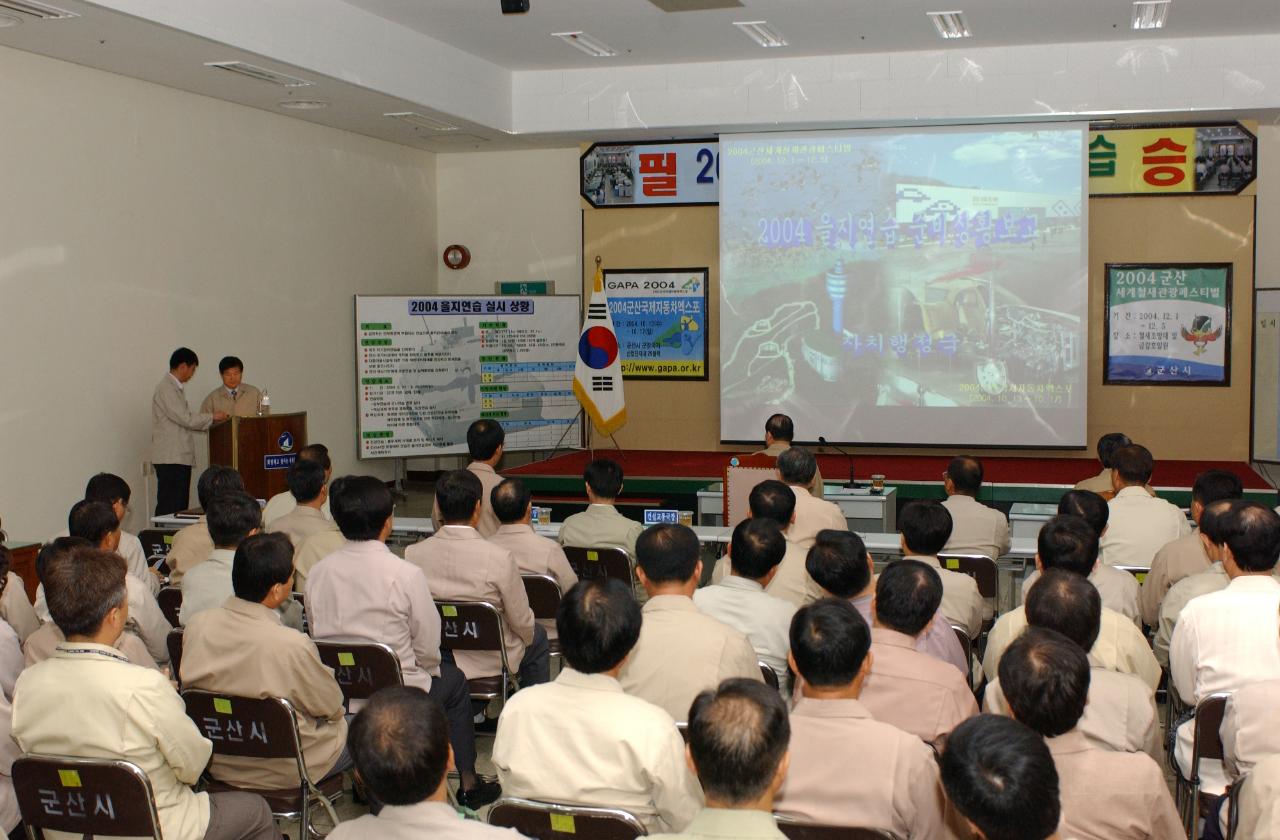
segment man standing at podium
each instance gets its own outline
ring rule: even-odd
[[[219,371],[224,385],[209,393],[201,404],[200,414],[211,414],[218,410],[230,416],[256,416],[259,411],[262,395],[259,389],[242,381],[243,371],[243,361],[235,356],[225,356],[219,363]]]
[[[215,410],[210,413],[192,414],[184,393],[184,386],[195,374],[199,361],[196,352],[182,346],[171,354],[169,371],[155,388],[152,405],[153,421],[151,460],[157,479],[156,516],[188,509],[191,472],[195,459],[194,431],[204,431],[215,422],[226,420],[228,416],[225,411]]]

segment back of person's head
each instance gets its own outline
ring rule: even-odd
[[[1037,543],[1037,555],[1045,569],[1054,568],[1064,569],[1087,577],[1092,571],[1097,561],[1099,546],[1099,536],[1085,519],[1076,516],[1060,514],[1051,518],[1039,531]]]
[[[790,443],[794,437],[794,425],[792,419],[785,414],[775,413],[768,418],[765,424],[765,432],[776,441],[782,441]]]
[[[1211,469],[1200,474],[1195,478],[1192,489],[1192,498],[1203,506],[1215,501],[1227,499],[1239,499],[1243,497],[1243,485],[1241,479],[1233,473],[1219,469]]]
[[[297,502],[302,503],[312,502],[319,497],[324,488],[326,476],[325,468],[319,462],[298,458],[290,467],[286,476],[287,485],[290,492]]]
[[[521,521],[528,510],[531,502],[531,492],[525,483],[517,478],[507,478],[493,488],[490,493],[490,501],[494,512],[501,524],[511,524]]]
[[[800,675],[808,685],[818,688],[841,688],[854,682],[870,649],[871,641],[870,628],[856,608],[846,600],[838,598],[824,598],[800,608],[792,618],[789,633],[791,653]]]
[[[351,722],[347,737],[347,746],[361,780],[381,803],[399,806],[412,805],[424,801],[436,791],[445,779],[450,749],[448,720],[440,703],[419,687],[398,685],[384,688],[375,693]]]
[[[1232,507],[1238,500],[1225,499],[1209,503],[1203,509],[1199,523],[1199,532],[1217,546],[1223,546],[1225,539],[1223,524]]]
[[[694,575],[699,561],[700,547],[696,534],[687,526],[669,523],[651,526],[641,534],[636,543],[636,562],[651,583],[677,583],[689,581]]]
[[[734,678],[723,681],[716,689],[702,692],[694,700],[688,713],[688,749],[706,797],[726,805],[743,805],[757,801],[768,791],[775,780],[789,744],[790,730],[788,709],[777,691],[756,680]]]
[[[977,828],[984,840],[1045,840],[1055,834],[1060,820],[1059,779],[1052,755],[1043,739],[1028,727],[1008,717],[984,713],[970,718],[952,730],[940,759],[941,779],[948,798],[959,813]]]
[[[445,472],[437,481],[435,492],[435,499],[445,523],[465,523],[470,520],[483,494],[483,486],[479,478],[469,470],[461,469]]]
[[[59,553],[50,558],[44,573],[45,594],[48,608],[54,621],[65,636],[92,636],[98,632],[107,614],[113,609],[122,606],[127,599],[126,582],[126,565],[118,554],[93,548],[77,547],[69,551]]]
[[[467,445],[470,458],[474,461],[486,461],[492,458],[505,441],[505,433],[500,423],[490,419],[482,419],[473,422],[467,429]]]
[[[776,460],[776,467],[783,481],[791,485],[808,485],[813,479],[817,471],[817,462],[812,453],[801,447],[792,446],[780,454]]]
[[[1086,521],[1100,538],[1109,521],[1109,506],[1106,500],[1100,495],[1091,491],[1083,490],[1071,490],[1064,494],[1058,505],[1057,513],[1061,515],[1068,515],[1078,517]]]
[[[1014,717],[1046,738],[1056,737],[1074,729],[1084,712],[1090,681],[1090,668],[1085,650],[1063,635],[1045,628],[1028,627],[1009,646],[1000,658],[998,672],[1001,687]]]
[[[1151,452],[1144,446],[1132,443],[1115,450],[1112,454],[1112,467],[1125,485],[1144,485],[1149,482],[1154,468],[1154,462]]]
[[[951,534],[953,526],[952,516],[945,506],[935,500],[921,500],[908,503],[898,515],[899,529],[910,552],[917,555],[932,556],[937,555],[944,547]]]
[[[584,468],[583,479],[585,483],[596,497],[604,499],[615,499],[622,489],[624,476],[623,469],[617,462],[610,459],[601,458],[593,460]]]
[[[786,552],[786,540],[777,523],[771,520],[751,518],[741,521],[734,529],[731,539],[731,562],[733,570],[740,576],[753,580],[762,579],[780,563]]]
[[[41,584],[45,583],[45,571],[54,560],[68,555],[76,549],[85,548],[97,548],[95,544],[84,538],[67,536],[57,538],[42,546],[37,556],[36,563],[36,569],[37,577]]]
[[[889,629],[915,637],[925,630],[937,612],[942,600],[942,585],[940,576],[934,568],[920,561],[903,559],[893,562],[877,577],[875,592],[874,613],[877,621]]]
[[[579,580],[563,597],[556,613],[556,626],[562,653],[568,665],[576,671],[587,674],[607,672],[620,664],[638,641],[642,620],[641,608],[627,585],[613,578]]]
[[[783,530],[790,525],[795,510],[796,496],[792,488],[785,483],[774,479],[769,479],[758,484],[751,490],[748,500],[752,518],[766,518],[776,522]]]
[[[191,349],[184,347],[180,347],[171,354],[169,361],[169,368],[171,371],[177,369],[180,365],[194,366],[198,366],[199,362],[197,354]]]
[[[216,547],[225,548],[235,547],[255,529],[261,527],[262,512],[258,502],[246,493],[228,493],[214,497],[206,513],[206,519],[210,535]]]
[[[1272,509],[1256,501],[1234,500],[1225,515],[1220,516],[1218,528],[1223,541],[1230,550],[1232,558],[1237,566],[1244,572],[1266,572],[1275,568],[1280,552],[1280,516]]]
[[[106,537],[119,529],[120,524],[109,502],[81,500],[71,508],[68,518],[68,528],[70,536],[83,538],[98,547]]]
[[[224,373],[229,370],[236,369],[243,371],[244,365],[241,359],[235,356],[225,356],[219,361],[218,368],[220,374]]]
[[[1027,594],[1024,606],[1028,625],[1053,630],[1070,639],[1087,652],[1091,650],[1100,632],[1102,603],[1099,591],[1086,577],[1061,569],[1048,569],[1034,583]]]
[[[246,492],[242,477],[237,470],[224,466],[214,465],[203,471],[197,482],[197,495],[201,508],[206,511],[215,496],[227,493]]]
[[[806,555],[805,568],[810,577],[821,587],[835,597],[846,599],[853,597],[865,589],[871,581],[871,570],[867,561],[867,551],[862,539],[856,532],[830,529],[824,529],[818,532],[814,544]]]
[[[981,463],[978,459],[971,456],[961,455],[953,458],[949,463],[946,469],[946,474],[957,492],[964,495],[977,496],[983,480],[983,468]]]
[[[233,593],[240,599],[256,603],[263,601],[274,586],[287,584],[293,574],[293,546],[286,533],[258,533],[245,539],[237,547],[233,562],[232,575]]]
[[[391,493],[382,480],[372,476],[344,476],[333,481],[329,489],[331,514],[345,538],[352,541],[366,541],[379,539],[384,525],[392,515],[394,508]]]
[[[128,505],[131,495],[131,490],[128,483],[124,479],[117,475],[109,473],[98,473],[89,480],[85,488],[84,499],[92,501],[100,501],[112,505],[117,502]]]
[[[1131,445],[1130,439],[1124,433],[1108,433],[1099,438],[1096,449],[1099,460],[1104,468],[1109,469],[1113,467],[1112,457],[1116,450]]]
[[[300,460],[307,460],[314,461],[320,464],[326,472],[331,470],[332,466],[328,448],[323,444],[316,443],[307,445],[300,450],[298,456]]]

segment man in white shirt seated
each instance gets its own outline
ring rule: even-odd
[[[264,529],[269,533],[284,533],[289,539],[293,548],[297,550],[310,535],[331,529],[331,521],[323,510],[328,501],[327,484],[328,474],[321,464],[311,460],[298,459],[289,468],[286,478],[290,493],[297,503],[292,511],[276,519]]]
[[[909,502],[898,515],[898,521],[903,559],[916,560],[935,569],[942,581],[943,593],[940,609],[943,616],[950,625],[963,627],[971,639],[976,639],[981,630],[984,618],[994,614],[994,604],[989,606],[978,590],[976,582],[970,575],[943,568],[937,556],[949,539],[952,529],[952,518],[946,507],[935,500]]]
[[[731,540],[731,574],[719,583],[698,589],[692,598],[700,611],[736,629],[748,637],[760,661],[768,665],[778,677],[779,686],[787,686],[787,660],[789,627],[796,608],[791,603],[767,593],[767,586],[775,575],[786,550],[786,541],[776,523],[770,520],[752,518],[741,521],[734,529]]]
[[[661,708],[625,692],[617,678],[641,634],[642,612],[625,584],[613,579],[581,581],[564,596],[557,614],[557,628],[566,666],[552,682],[522,690],[509,699],[500,717],[492,757],[506,794],[551,802],[623,809],[635,815],[650,832],[684,830],[703,804],[703,795],[685,762],[685,747],[672,716]]]
[[[943,553],[983,555],[994,560],[1010,551],[1011,540],[1007,517],[1001,512],[977,501],[984,475],[981,461],[971,456],[957,456],[950,461],[943,475],[943,485],[947,498],[943,503],[952,518],[952,531],[943,549]]]
[[[586,510],[566,518],[558,535],[561,545],[581,548],[612,547],[622,548],[634,559],[636,555],[636,543],[643,530],[642,524],[619,513],[614,504],[623,487],[623,469],[617,462],[604,458],[591,461],[584,470],[583,479],[589,504]]]
[[[1115,494],[1109,503],[1110,512],[1107,532],[1101,543],[1104,563],[1113,565],[1149,568],[1157,551],[1168,543],[1190,533],[1190,523],[1178,507],[1147,492],[1146,487],[1151,478],[1154,466],[1152,455],[1146,447],[1132,443],[1112,454],[1112,484]]]
[[[270,497],[263,511],[264,527],[269,527],[277,520],[293,511],[297,504],[297,500],[290,489]],[[321,465],[324,471],[324,483],[327,488],[333,471],[327,446],[318,443],[305,446],[298,452],[298,461],[312,461]],[[332,519],[327,493],[320,510],[326,518]]]
[[[797,608],[822,596],[821,590],[809,575],[805,567],[808,549],[793,540],[793,527],[795,520],[796,493],[782,481],[770,479],[759,483],[750,492],[748,499],[751,518],[771,520],[778,525],[786,541],[786,551],[776,573],[765,588],[769,594],[787,601]],[[730,575],[731,551],[716,562],[711,579],[711,583],[719,583]]]
[[[1223,517],[1230,512],[1234,500],[1221,500],[1209,503],[1201,513],[1197,535],[1211,564],[1203,571],[1182,579],[1172,586],[1161,600],[1153,645],[1153,649],[1158,662],[1166,669],[1169,665],[1169,650],[1174,629],[1183,610],[1194,599],[1202,595],[1225,589],[1230,581],[1222,564],[1222,558],[1225,540],[1222,524]]]
[[[779,479],[790,486],[796,497],[794,520],[789,529],[789,539],[805,550],[813,545],[819,531],[827,529],[838,530],[848,530],[848,522],[839,506],[834,503],[814,496],[808,489],[817,471],[817,463],[812,453],[802,447],[790,447],[780,454],[775,462]]]
[[[255,500],[246,493],[223,494],[212,499],[206,512],[208,528],[214,547],[207,559],[191,568],[182,578],[181,589],[183,597],[179,614],[180,623],[185,626],[192,616],[203,610],[219,607],[225,600],[233,595],[232,572],[236,549],[245,538],[259,532],[261,524],[261,509]]]

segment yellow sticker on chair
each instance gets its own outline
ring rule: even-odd
[[[550,822],[551,830],[556,833],[575,834],[576,830],[574,816],[570,814],[553,814],[550,815]]]
[[[597,551],[592,550],[588,550],[586,553],[587,560],[592,561],[599,561],[599,555]]]
[[[947,559],[945,562],[947,570],[959,570],[960,566],[960,561],[957,559]]]
[[[355,658],[353,654],[349,652],[339,652],[337,656],[338,662],[340,666],[355,666]]]
[[[166,545],[172,545],[174,540],[174,534],[165,534],[163,537],[163,543]]]
[[[457,617],[458,614],[456,606],[444,605],[440,608],[444,617]]]
[[[217,713],[224,714],[232,714],[232,705],[230,700],[225,698],[218,698],[214,697],[213,702],[214,709]]]
[[[78,788],[82,786],[81,780],[77,770],[73,769],[59,769],[58,774],[62,786],[72,788]]]

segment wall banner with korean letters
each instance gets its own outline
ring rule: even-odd
[[[1237,194],[1255,180],[1257,169],[1257,142],[1254,135],[1238,123],[1227,124],[1147,127],[1118,127],[1090,131],[1088,148],[1090,196],[1104,196],[1175,194]]]
[[[660,205],[714,205],[719,203],[718,167],[718,142],[714,138],[705,140],[643,142],[627,144],[593,144],[580,158],[580,193],[594,208]]]
[[[1230,385],[1230,309],[1232,266],[1228,263],[1191,263],[1183,264],[1106,264],[1106,331],[1104,339],[1104,384],[1207,385]]]
[[[707,355],[708,342],[707,317],[708,268],[698,268],[605,270],[603,274],[610,312],[618,342],[623,379],[685,380],[708,380]]]

